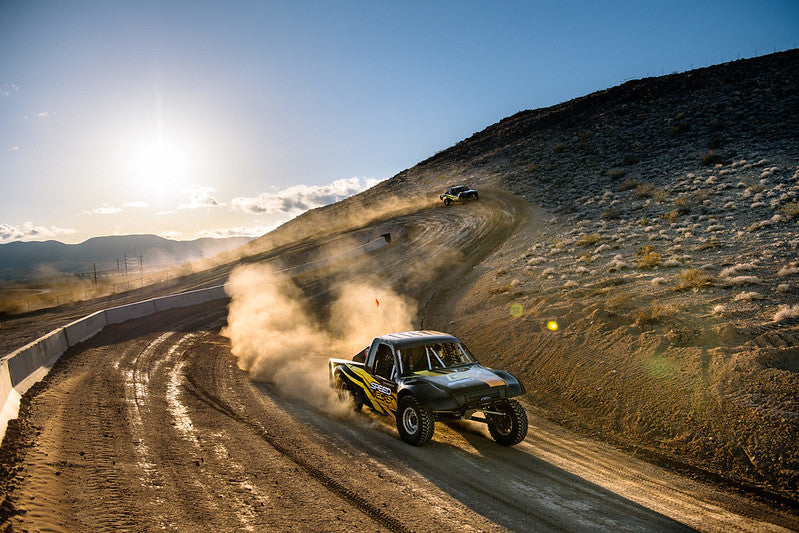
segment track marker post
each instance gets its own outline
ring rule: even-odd
[[[384,309],[380,307],[380,303],[378,299],[376,298],[375,297],[375,302],[377,307],[380,308],[383,313],[384,317],[387,321],[390,327],[392,332],[394,332],[394,328],[389,318]]]

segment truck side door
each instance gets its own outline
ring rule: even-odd
[[[396,381],[399,371],[395,355],[391,347],[386,344],[380,343],[376,348],[371,366],[368,370],[371,378],[368,384],[370,399],[378,411],[384,411],[384,415],[390,412],[395,412],[397,408],[396,394],[397,386]]]

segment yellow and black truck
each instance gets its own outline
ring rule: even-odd
[[[446,207],[453,203],[463,203],[468,200],[476,200],[480,197],[477,191],[464,185],[457,186],[454,186],[448,189],[444,194],[440,195],[440,198]]]
[[[463,419],[487,423],[490,434],[499,443],[508,447],[524,440],[528,430],[527,415],[521,404],[513,398],[523,395],[526,391],[518,379],[508,372],[486,368],[479,363],[464,344],[455,336],[435,331],[410,331],[379,336],[351,360],[329,359],[329,384],[337,390],[341,399],[349,402],[357,410],[365,406],[382,415],[394,416],[400,437],[409,444],[421,446],[433,437],[435,421]]]

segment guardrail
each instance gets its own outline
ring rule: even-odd
[[[58,328],[0,359],[0,401],[2,405],[0,412],[0,443],[4,437],[8,422],[18,416],[21,396],[34,384],[42,379],[67,349],[94,336],[107,326],[174,308],[187,307],[228,297],[223,284],[213,287],[175,294],[102,310]],[[391,242],[390,234],[384,234],[365,244],[327,258],[287,268],[279,272],[296,271],[300,273],[326,266],[336,261],[372,252]]]

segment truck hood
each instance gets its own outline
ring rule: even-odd
[[[469,393],[508,385],[506,381],[490,370],[480,365],[473,365],[469,367],[420,371],[406,378],[407,381],[424,381],[432,384],[442,389],[448,390],[454,393]]]

